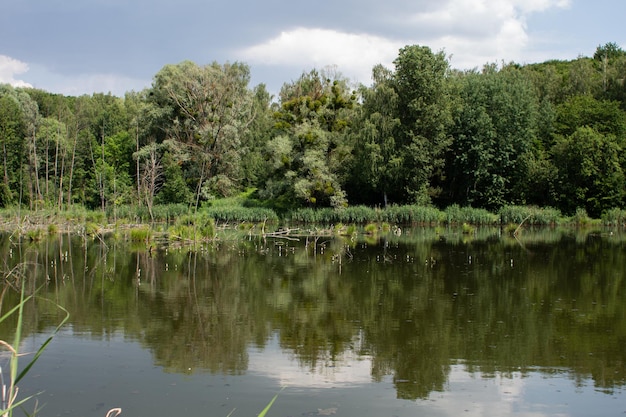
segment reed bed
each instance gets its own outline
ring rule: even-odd
[[[535,206],[504,206],[498,212],[502,224],[517,224],[526,223],[531,225],[546,226],[554,226],[564,221],[564,218],[559,210],[549,207],[540,208]]]
[[[444,210],[446,223],[451,225],[460,224],[485,225],[495,225],[500,223],[500,216],[490,212],[485,209],[469,207],[461,207],[457,205],[452,205]]]
[[[622,226],[622,227],[626,226],[626,209],[613,208],[607,211],[602,215],[602,221],[605,225],[610,226]]]
[[[235,222],[233,223],[248,222],[256,223],[263,222],[277,222],[279,219],[278,215],[272,209],[257,207],[246,207],[234,205],[229,206],[223,205],[217,205],[201,209],[201,212],[212,218],[217,222]]]

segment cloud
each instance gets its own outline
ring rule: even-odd
[[[303,70],[336,65],[341,73],[356,81],[366,82],[370,78],[372,67],[380,62],[389,66],[404,43],[373,35],[349,33],[326,29],[301,27],[288,31],[281,32],[278,36],[263,43],[240,50],[237,54],[239,58],[249,63],[270,66],[283,66],[298,67]]]
[[[15,78],[16,75],[25,73],[29,70],[29,66],[25,63],[13,58],[4,55],[0,55],[0,83],[7,83],[15,87],[31,87],[31,85],[22,80],[16,79]]]
[[[124,96],[124,93],[132,91],[138,91],[150,86],[150,80],[142,80],[116,74],[102,74],[96,73],[94,74],[85,74],[72,77],[50,77],[49,80],[50,87],[45,87],[46,90],[55,92],[66,95],[80,95],[85,94],[90,95],[94,93],[110,93],[117,96]]]
[[[328,65],[336,65],[339,71],[355,81],[369,83],[372,67],[379,63],[390,67],[400,48],[406,45],[417,44],[429,46],[435,51],[444,50],[451,58],[452,67],[462,69],[480,67],[487,63],[503,61],[540,60],[546,57],[530,55],[530,45],[533,39],[527,28],[527,19],[531,14],[544,12],[549,9],[570,7],[570,0],[451,0],[439,3],[439,7],[426,9],[411,14],[397,15],[388,22],[397,29],[394,33],[403,33],[402,37],[349,32],[322,28],[299,27],[281,32],[278,36],[239,51],[237,58],[250,63],[271,67],[289,66],[303,70]]]
[[[29,82],[36,88],[51,92],[65,95],[76,96],[85,94],[90,95],[94,93],[110,93],[120,97],[131,90],[138,91],[150,86],[150,80],[139,79],[128,76],[115,73],[100,73],[98,72],[69,75],[51,71],[46,67],[35,64],[33,64],[29,71]]]
[[[570,0],[452,0],[437,10],[415,14],[408,19],[409,24],[419,28],[423,42],[436,49],[443,49],[452,54],[452,64],[454,68],[466,69],[481,66],[485,63],[499,61],[519,61],[524,58],[533,60],[540,57],[529,56],[529,47],[532,37],[527,28],[527,19],[531,14],[545,11],[552,8],[568,8]]]

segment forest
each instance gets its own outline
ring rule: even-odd
[[[66,96],[37,89],[0,85],[0,134],[1,156],[0,207],[65,210],[74,206],[103,210],[118,206],[148,207],[177,203],[196,209],[247,190],[259,205],[279,211],[302,207],[339,209],[360,204],[372,207],[408,204],[438,207],[459,206],[495,210],[508,204],[556,208],[568,216],[580,209],[597,218],[607,210],[626,207],[626,52],[613,42],[598,46],[592,58],[581,56],[570,61],[554,60],[533,64],[489,63],[480,69],[462,71],[451,68],[448,56],[424,46],[410,45],[399,50],[393,69],[378,65],[372,68],[372,85],[354,84],[333,67],[304,71],[298,79],[284,83],[276,97],[271,95],[264,84],[250,86],[250,67],[242,62],[202,65],[187,61],[164,66],[153,78],[152,87],[120,97],[109,94]]]

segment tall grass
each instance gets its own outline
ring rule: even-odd
[[[169,223],[174,221],[176,218],[189,213],[189,207],[184,204],[164,204],[160,205],[154,205],[152,208],[153,219],[147,206],[125,205],[116,207],[114,214],[112,207],[107,209],[107,217],[111,222],[115,216],[118,220],[123,219],[130,222],[139,223],[148,223],[152,221]]]
[[[201,212],[216,220],[214,221],[221,222],[274,222],[278,221],[278,215],[272,209],[257,207],[246,207],[238,205],[216,205],[203,208],[202,207]]]
[[[607,211],[602,214],[602,220],[605,225],[612,226],[626,226],[626,210],[624,209],[614,208]]]
[[[176,240],[197,242],[211,240],[215,239],[216,233],[215,221],[205,213],[198,213],[196,214],[189,214],[179,217],[168,229],[168,235],[171,240]]]
[[[2,392],[2,408],[0,411],[0,415],[4,417],[11,417],[15,409],[21,407],[34,396],[30,396],[20,399],[18,397],[19,391],[18,384],[24,378],[58,332],[62,326],[66,323],[69,318],[69,312],[56,303],[55,306],[65,313],[65,317],[55,329],[52,334],[37,350],[30,361],[23,368],[20,364],[20,359],[24,354],[20,352],[20,346],[22,339],[22,331],[24,315],[24,308],[27,302],[35,296],[35,294],[26,296],[25,291],[25,277],[23,271],[23,266],[22,264],[15,267],[5,278],[5,285],[19,285],[20,289],[20,300],[18,304],[0,317],[0,323],[5,321],[15,314],[17,315],[17,322],[14,336],[12,344],[0,339],[0,345],[9,351],[10,357],[9,361],[8,380],[5,376],[4,371],[0,367],[0,381]],[[14,279],[14,284],[8,281]]]
[[[533,225],[548,226],[553,226],[562,222],[563,218],[559,210],[549,207],[540,208],[535,206],[503,206],[498,213],[502,224],[515,224],[519,225],[523,222]]]
[[[457,205],[452,205],[444,210],[446,223],[451,224],[461,224],[484,225],[494,225],[500,223],[500,216],[490,212],[485,209],[468,207],[461,207]]]

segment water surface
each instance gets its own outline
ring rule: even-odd
[[[33,351],[48,337],[63,315],[53,304],[63,305],[72,316],[21,384],[20,396],[38,392],[42,416],[104,416],[109,408],[121,407],[126,416],[228,416],[256,416],[279,391],[269,416],[459,416],[614,416],[626,413],[626,242],[620,231],[579,232],[547,230],[525,231],[519,239],[510,238],[494,228],[470,236],[454,230],[413,228],[398,236],[391,234],[357,239],[302,237],[296,240],[224,236],[218,244],[188,249],[172,248],[149,252],[143,245],[57,236],[39,243],[0,241],[6,269],[24,263],[29,292],[43,284],[35,300],[27,304],[24,349]],[[10,340],[11,321],[0,327],[1,338]],[[4,302],[7,306],[16,301],[16,292],[7,292]]]

